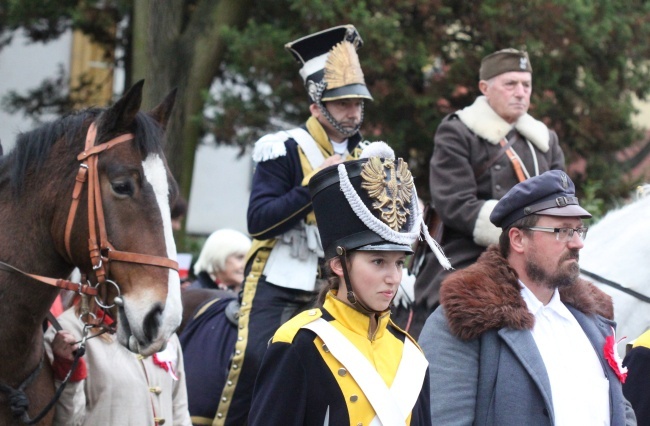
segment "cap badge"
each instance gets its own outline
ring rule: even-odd
[[[402,227],[411,213],[409,207],[413,194],[413,178],[405,162],[399,157],[397,167],[392,159],[385,159],[383,163],[379,157],[371,157],[364,166],[361,173],[362,180],[361,187],[367,191],[369,196],[374,200],[373,208],[380,211],[382,221],[395,231],[399,231]]]
[[[365,85],[364,76],[362,71],[357,53],[353,44],[347,41],[342,41],[332,48],[327,58],[324,71],[324,81],[326,81],[328,90],[337,88],[356,83]]]
[[[527,62],[528,62],[527,58],[524,57],[520,57],[520,69],[525,70],[527,69]]]
[[[562,186],[565,191],[568,187],[568,178],[566,174],[565,173],[561,173]]]

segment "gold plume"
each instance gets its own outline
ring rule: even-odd
[[[364,77],[356,50],[352,43],[347,41],[343,41],[334,46],[329,54],[325,65],[324,74],[324,81],[327,82],[327,89],[330,90],[356,83],[365,85]]]

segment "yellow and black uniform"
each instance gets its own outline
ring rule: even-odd
[[[248,425],[369,425],[378,414],[370,401],[373,397],[368,395],[376,390],[364,388],[355,378],[354,371],[346,360],[342,361],[335,356],[338,348],[328,341],[325,345],[323,338],[309,327],[320,320],[324,320],[341,336],[358,350],[369,368],[376,371],[383,382],[394,393],[386,405],[391,405],[397,396],[408,392],[404,389],[396,389],[398,372],[404,369],[406,346],[415,344],[408,335],[393,324],[388,310],[379,316],[377,330],[370,336],[370,320],[369,316],[340,301],[331,291],[327,296],[323,308],[305,311],[286,323],[276,332],[263,360],[257,380]],[[409,408],[402,407],[403,425],[430,425],[429,392],[427,364],[418,346],[417,350],[408,363],[412,366],[424,362],[424,370],[419,374],[406,374],[408,387],[416,392],[415,398],[408,403]]]
[[[625,382],[623,385],[623,392],[625,397],[631,404],[635,412],[638,426],[650,426],[650,392],[648,392],[648,387],[650,383],[650,330],[648,330],[634,341],[632,348],[623,361],[623,365],[628,368],[628,374]]]

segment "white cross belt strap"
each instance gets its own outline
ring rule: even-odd
[[[293,139],[294,139],[303,151],[310,164],[315,171],[325,160],[323,155],[312,136],[305,130],[301,128],[294,128],[285,132]]]
[[[323,341],[327,346],[329,351],[348,371],[366,396],[376,413],[376,417],[370,425],[389,426],[404,425],[414,406],[420,393],[428,365],[426,358],[410,339],[406,338],[404,342],[404,348],[397,372],[390,389],[379,374],[365,357],[351,342],[326,320],[320,318],[302,327],[314,331]]]

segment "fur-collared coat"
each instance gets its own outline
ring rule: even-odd
[[[519,181],[508,157],[504,154],[488,168],[483,168],[501,149],[500,143],[501,139],[514,140],[512,147],[531,176],[554,169],[564,170],[564,155],[558,141],[557,134],[541,122],[526,114],[513,124],[506,123],[490,106],[482,95],[471,105],[444,118],[435,133],[433,155],[430,162],[429,186],[433,204],[444,226],[443,249],[455,269],[461,269],[475,262],[488,245],[498,241],[501,230],[490,223],[489,216],[498,200]],[[439,264],[433,256],[428,256],[415,284],[416,301],[430,310],[437,304],[440,283],[449,274]]]
[[[418,340],[430,363],[431,406],[433,425],[554,425],[554,415],[549,378],[531,332],[535,320],[521,294],[517,274],[500,254],[496,246],[491,246],[474,265],[454,273],[443,282],[441,289],[441,305],[428,319]],[[576,284],[560,291],[561,299],[574,316],[595,348],[604,348],[606,336],[612,333],[613,306],[611,298],[586,281],[580,280]],[[603,351],[596,351],[610,385],[610,410],[612,426],[635,425],[634,413],[622,393],[620,381],[603,356]]]

